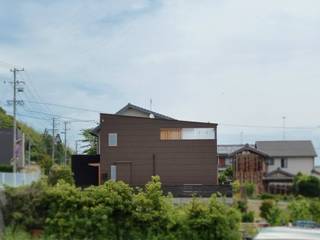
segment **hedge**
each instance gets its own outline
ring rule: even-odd
[[[204,203],[195,198],[190,203],[183,206],[174,206],[171,197],[163,194],[159,177],[154,177],[143,189],[134,189],[122,182],[108,181],[103,185],[82,190],[68,183],[61,181],[52,186],[43,181],[27,187],[12,189],[6,189],[8,204],[5,211],[6,224],[27,230],[37,227],[43,228],[45,237],[52,239],[79,239],[134,240],[138,239],[153,240],[197,239],[202,240],[212,239],[219,240],[236,240],[240,239],[239,231],[241,216],[237,209],[230,207],[218,200],[215,196],[211,197],[208,203]]]

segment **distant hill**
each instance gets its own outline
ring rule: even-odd
[[[25,134],[26,140],[26,148],[31,139],[31,161],[40,162],[46,159],[46,161],[51,158],[52,146],[52,137],[46,130],[42,133],[34,129],[21,121],[17,121],[17,127]],[[13,118],[10,114],[9,116],[4,109],[0,107],[0,128],[12,128],[13,124]],[[55,156],[55,162],[60,163],[63,161],[64,155],[64,147],[61,142],[57,142],[55,148],[56,149]],[[67,151],[70,153],[70,150]],[[27,148],[26,152],[27,154]]]

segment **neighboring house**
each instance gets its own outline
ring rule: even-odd
[[[318,166],[316,166],[312,171],[312,175],[317,177],[320,178],[320,167]]]
[[[218,171],[220,172],[225,170],[229,167],[232,167],[233,163],[233,159],[231,155],[233,153],[246,145],[242,144],[225,144],[223,145],[219,145],[217,146],[218,162]]]
[[[284,193],[289,192],[295,175],[299,172],[310,175],[314,169],[314,162],[316,155],[315,150],[311,141],[257,141],[255,147],[251,147],[247,146],[233,153],[234,162],[235,178],[242,183],[247,182],[252,182],[257,184],[257,190],[261,192],[265,191],[273,193]],[[263,166],[257,169],[252,166],[256,166],[256,161],[259,159],[263,159]],[[243,168],[238,166],[242,164]],[[263,177],[261,181],[261,173]]]
[[[178,187],[178,191],[183,191],[192,193],[196,189],[205,189],[208,194],[215,190],[218,184],[217,177],[217,139],[216,130],[217,124],[211,123],[184,121],[175,120],[167,116],[129,104],[115,114],[100,114],[100,126],[92,131],[99,139],[100,170],[99,174],[101,183],[110,179],[117,180],[121,180],[133,186],[140,186],[145,184],[150,180],[152,175],[159,175],[163,186],[171,190]]]
[[[256,192],[259,193],[264,192],[265,190],[264,178],[267,172],[267,163],[268,155],[247,144],[246,145],[232,153],[231,156],[234,160],[233,162],[234,178],[239,181],[242,186],[245,183],[254,183],[256,186]]]
[[[257,149],[268,154],[270,157],[270,162],[268,166],[268,172],[276,171],[276,170],[280,169],[291,174],[295,175],[299,172],[306,174],[310,174],[314,167],[315,162],[315,158],[317,155],[313,145],[311,141],[257,141],[256,144]]]
[[[6,165],[10,165],[13,154],[13,129],[11,128],[2,128],[4,129],[0,129],[0,164]],[[25,154],[24,141],[24,136],[18,128],[17,135],[16,155],[18,159],[17,165],[18,167],[22,167],[24,163]]]

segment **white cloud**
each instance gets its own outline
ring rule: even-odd
[[[0,59],[25,66],[32,75],[34,83],[41,92],[42,98],[50,102],[101,109],[108,112],[114,112],[129,101],[144,106],[147,99],[152,96],[155,110],[183,119],[263,125],[281,125],[281,117],[286,114],[288,125],[317,125],[320,113],[315,110],[318,94],[320,73],[318,69],[320,46],[319,37],[320,1],[252,1],[223,0],[181,1],[109,1],[50,1],[45,4],[25,2],[20,4],[17,13],[22,29],[17,43],[0,45]],[[221,128],[223,132],[229,133],[240,130]]]

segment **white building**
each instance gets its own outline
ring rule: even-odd
[[[311,141],[256,141],[256,148],[261,151],[265,153],[270,157],[267,162],[268,166],[268,173],[274,172],[278,170],[282,170],[282,172],[286,172],[290,174],[295,175],[299,172],[310,175],[311,174],[315,164],[315,158],[317,155],[314,147]]]

